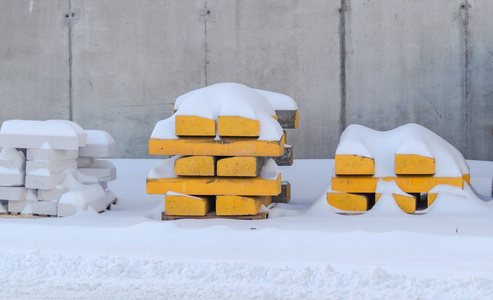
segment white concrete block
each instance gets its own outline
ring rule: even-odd
[[[39,160],[27,161],[26,166],[26,173],[29,173],[35,170],[40,169],[46,169],[52,174],[59,174],[64,171],[68,169],[77,169],[77,159],[68,159],[70,160],[49,161],[45,161]]]
[[[66,187],[59,187],[61,188],[57,188],[48,190],[39,190],[37,199],[41,201],[51,201],[60,199],[61,195],[66,192],[68,192],[68,188]]]
[[[0,167],[0,186],[6,187],[23,186],[25,181],[25,172],[14,169],[9,169],[4,167]]]
[[[78,157],[77,160],[77,168],[90,168],[94,162],[94,158],[92,157]]]
[[[76,212],[77,214],[77,209],[74,205],[67,203],[58,203],[57,212],[57,216],[60,217],[64,217],[74,215]]]
[[[0,214],[4,214],[8,212],[8,201],[0,201]]]
[[[8,212],[15,213],[32,213],[32,207],[33,201],[29,200],[23,200],[21,201],[9,201],[8,204]]]
[[[105,131],[97,130],[86,130],[87,136],[86,146],[79,148],[79,156],[84,157],[110,157],[114,154],[115,148],[115,142],[111,135]]]
[[[106,190],[108,187],[108,183],[106,182],[99,182],[99,183],[104,190]]]
[[[79,156],[78,150],[64,150],[42,149],[27,149],[27,160],[51,161],[57,161],[64,160],[75,159]]]
[[[81,168],[77,170],[85,175],[90,176],[96,177],[99,182],[105,182],[112,181],[116,179],[116,169],[113,163],[109,161],[105,160],[95,160],[91,168]]]
[[[57,122],[70,126],[76,133],[78,137],[79,147],[82,147],[86,145],[87,135],[87,134],[82,127],[81,127],[76,123],[72,121],[66,120],[49,120],[46,122]]]
[[[64,182],[67,173],[54,174],[50,174],[47,169],[38,169],[33,171],[32,171],[26,175],[25,185],[27,188],[44,190],[48,190],[53,189],[58,185]]]
[[[57,216],[58,214],[58,200],[54,200],[52,201],[37,201],[32,203],[32,212],[33,214],[46,215]]]
[[[71,126],[57,122],[37,121],[15,120],[4,121],[0,129],[0,147],[21,148],[48,148],[60,150],[77,150],[79,147],[79,142],[77,134]]]
[[[13,148],[3,148],[1,152],[0,153],[0,167],[3,167],[11,169],[15,169],[20,171],[24,171],[25,170],[25,166],[26,158],[23,152],[17,150]]]
[[[23,201],[27,199],[27,195],[28,189],[24,187],[0,187],[0,200],[19,201]]]

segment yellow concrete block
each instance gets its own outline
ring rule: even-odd
[[[375,169],[374,159],[360,156],[356,155],[339,155],[335,154],[335,175],[374,175]]]
[[[219,116],[218,121],[218,133],[220,136],[233,137],[258,137],[260,133],[260,122],[257,120],[236,116]]]
[[[178,159],[175,161],[174,170],[175,174],[179,176],[215,176],[215,170],[216,158],[213,156],[187,156]]]
[[[217,160],[217,176],[245,177],[255,177],[260,175],[261,170],[263,163],[263,159],[258,157],[228,157]]]
[[[416,211],[417,203],[417,199],[415,196],[411,195],[406,195],[392,194],[393,197],[396,203],[400,208],[403,211],[407,213],[413,213]],[[379,202],[378,201],[382,194],[375,194],[375,202]]]
[[[222,138],[217,140],[212,138],[189,137],[177,139],[149,139],[149,155],[201,155],[224,156],[281,156],[284,152],[285,137],[284,136],[278,141],[270,141],[258,140],[250,138]]]
[[[384,177],[383,180],[388,181],[395,181],[401,190],[407,193],[426,193],[437,185],[445,184],[463,188],[463,177],[444,177],[422,176],[400,176],[396,177]],[[378,177],[362,176],[336,176],[332,178],[332,190],[341,192],[352,193],[375,193],[376,186],[379,179]]]
[[[438,195],[437,193],[428,193],[427,196],[427,204],[429,208],[432,204],[433,204],[436,199]]]
[[[369,207],[369,200],[367,195],[363,195],[344,193],[332,193],[328,192],[327,195],[327,200],[330,205],[338,209],[346,211],[367,211]]]
[[[191,216],[205,216],[210,210],[212,206],[213,200],[209,198],[205,197],[199,197],[184,195],[165,195],[165,213],[168,215]]]
[[[260,199],[266,197],[253,197],[239,196],[223,195],[216,197],[216,214],[221,216],[244,215],[257,215],[260,211],[261,205],[265,199]]]
[[[147,178],[147,194],[165,194],[168,192],[173,192],[194,195],[247,195],[251,196],[274,195],[278,195],[281,191],[281,176],[280,173],[276,179],[263,179],[259,177],[249,178],[212,177],[192,177],[162,178],[158,179],[152,178]]]
[[[464,175],[463,176],[463,180],[466,181],[467,184],[470,185],[470,174],[466,174]]]
[[[175,115],[175,134],[178,136],[216,136],[216,124],[215,120],[197,116],[179,115]]]
[[[272,203],[272,196],[260,196],[259,199],[260,197],[261,204],[267,207],[268,205]]]
[[[395,154],[395,175],[435,175],[435,160],[436,159],[418,155],[404,154]]]

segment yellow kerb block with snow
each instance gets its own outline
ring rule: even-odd
[[[165,213],[169,215],[184,216],[205,216],[210,210],[212,206],[212,199],[205,197],[201,197],[185,195],[173,194],[167,194],[165,197]]]
[[[254,177],[259,176],[262,168],[263,159],[256,157],[228,157],[217,160],[217,176],[243,177]]]
[[[347,193],[343,193],[329,192],[327,195],[327,200],[330,205],[338,209],[346,211],[353,211],[357,212],[366,211],[369,209],[369,199],[368,195],[352,194]]]
[[[247,118],[239,116],[218,116],[218,133],[220,136],[235,137],[258,137],[260,134],[260,122],[257,120]]]
[[[247,196],[223,195],[216,197],[216,214],[221,216],[244,215],[257,215],[260,211],[261,205],[266,205],[270,204],[271,200],[270,196],[253,197]]]
[[[186,156],[180,158],[175,161],[174,166],[174,173],[179,176],[215,176],[215,170],[216,158],[213,156]]]
[[[215,120],[193,115],[175,115],[175,134],[178,136],[209,136],[211,137],[216,136],[216,122]]]
[[[435,175],[435,159],[433,158],[419,155],[409,154],[395,154],[395,175]]]
[[[335,175],[373,175],[375,172],[375,164],[373,158],[365,157],[357,155],[335,154]]]

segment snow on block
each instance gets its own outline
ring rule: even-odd
[[[212,156],[187,156],[176,159],[174,163],[174,171],[175,175],[182,176],[216,176],[216,157]]]
[[[0,168],[3,167],[8,169],[12,169],[20,171],[24,171],[25,170],[25,166],[26,158],[23,152],[17,150],[13,148],[3,148],[0,153]]]
[[[151,138],[149,141],[149,155],[202,155],[225,156],[268,156],[272,157],[281,156],[284,151],[285,137],[281,136],[280,140],[276,141],[259,140],[247,138],[223,138],[219,139],[191,137],[176,139],[155,139]]]
[[[417,197],[413,195],[406,195],[396,194],[392,193],[392,196],[399,207],[399,208],[406,213],[413,213],[416,211],[417,205]],[[376,193],[375,196],[375,202],[378,202],[382,195],[381,193]]]
[[[356,155],[340,154],[335,154],[335,175],[375,175],[375,163],[373,158]]]
[[[225,157],[227,158],[222,158],[217,161],[217,176],[230,177],[256,177],[260,175],[264,161],[264,159],[257,157]]]
[[[74,129],[69,125],[58,122],[38,121],[14,120],[4,121],[0,129],[0,147],[19,148],[43,148],[48,147],[52,149],[63,150],[77,150],[79,146],[79,141],[78,136]]]
[[[291,186],[289,182],[287,181],[282,181],[281,186],[281,192],[280,194],[276,196],[272,196],[272,202],[275,203],[287,203],[290,201],[291,197]]]
[[[78,137],[79,147],[84,146],[85,146],[87,139],[87,133],[83,130],[81,126],[80,126],[76,123],[72,121],[66,120],[49,120],[45,122],[53,122],[67,125],[71,127],[76,133]]]
[[[46,161],[61,161],[66,160],[75,159],[79,156],[78,150],[57,150],[48,147],[44,148],[37,149],[29,148],[27,150],[27,160]]]
[[[115,142],[112,136],[108,132],[100,130],[86,130],[87,136],[86,146],[78,148],[79,152],[79,156],[84,157],[110,157],[114,155],[115,147]]]
[[[380,178],[387,181],[396,181],[398,187],[407,193],[426,193],[434,187],[438,185],[445,184],[458,187],[463,188],[463,183],[464,177],[445,177],[423,176],[400,176],[396,177],[386,177]],[[332,190],[340,192],[353,193],[374,193],[379,179],[378,177],[360,176],[336,176],[332,178]]]
[[[395,154],[395,175],[435,175],[435,159],[430,157],[412,154]]]
[[[225,216],[248,215],[256,215],[260,212],[261,206],[265,203],[269,204],[272,198],[268,196],[253,197],[230,195],[221,195],[216,197],[216,214],[219,216]]]
[[[25,186],[30,189],[35,189],[48,190],[55,189],[57,185],[62,184],[66,176],[66,172],[58,174],[51,174],[48,169],[37,169],[28,173],[27,173],[25,181]]]
[[[364,194],[352,194],[348,193],[329,192],[327,195],[327,200],[330,205],[340,210],[356,212],[366,211],[369,209],[370,203],[369,196]]]
[[[68,169],[77,169],[77,163],[76,159],[67,159],[69,160],[49,161],[27,161],[26,166],[26,173],[29,173],[35,170],[40,169],[47,169],[50,174],[59,174]]]
[[[199,196],[193,196],[181,194],[173,193],[167,193],[165,196],[165,212],[167,215],[186,216],[204,216],[211,210],[213,202],[211,198]]]
[[[97,182],[107,182],[112,181],[116,179],[116,169],[114,165],[111,161],[103,160],[95,160],[91,167],[92,168],[79,168],[78,171],[86,176],[91,176],[97,178]]]
[[[16,169],[11,169],[3,167],[0,167],[0,186],[5,187],[10,187],[23,186],[25,182],[25,173]]]
[[[250,195],[254,196],[261,195],[278,195],[281,191],[281,177],[280,173],[276,179],[264,179],[260,176],[244,180],[243,178],[209,177],[191,177],[169,178],[147,178],[147,194],[165,194],[169,192],[173,192],[192,195]]]
[[[60,199],[61,196],[66,192],[68,192],[68,188],[64,186],[58,186],[54,189],[44,190],[42,189],[38,190],[38,195],[37,199],[41,201],[51,201]]]
[[[190,115],[175,115],[175,134],[178,136],[205,136],[212,137],[216,136],[216,122],[214,119],[210,119],[198,116]]]
[[[278,118],[277,119],[283,129],[293,129],[298,128],[299,118],[298,107],[293,99],[287,95],[279,93],[268,91],[256,89],[256,91],[266,98],[275,110],[275,112]]]
[[[294,160],[294,155],[293,148],[291,145],[287,145],[287,143],[284,147],[284,154],[278,157],[273,157],[277,165],[282,166],[290,166],[293,164]]]
[[[259,137],[260,133],[260,123],[257,119],[252,119],[239,116],[219,116],[218,121],[218,135],[228,137]]]
[[[27,196],[28,189],[24,187],[0,187],[0,200],[19,201],[21,201],[26,200]]]

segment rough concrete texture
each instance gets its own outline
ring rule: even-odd
[[[225,81],[235,81],[252,87],[286,94],[292,97],[298,104],[300,117],[298,129],[289,134],[288,143],[295,146],[298,158],[315,158],[328,157],[334,152],[339,136],[339,103],[340,99],[338,13],[339,1],[313,0],[302,1],[296,0],[267,0],[233,1],[207,0],[207,6],[209,13],[206,18],[207,38],[207,85]]]
[[[487,0],[393,0],[302,0],[206,0],[188,1],[122,0],[117,2],[96,0],[32,0],[16,1],[0,0],[0,81],[1,121],[14,118],[35,119],[71,118],[84,128],[107,130],[115,139],[117,146],[115,157],[147,157],[148,138],[156,122],[171,115],[175,98],[188,91],[218,82],[231,81],[291,95],[299,105],[300,127],[291,134],[287,142],[295,147],[297,158],[322,158],[333,157],[340,133],[349,124],[358,123],[382,130],[391,129],[408,122],[416,122],[433,130],[459,149],[467,158],[493,160],[493,123],[492,40],[491,35],[493,4]]]
[[[68,0],[18,1],[0,0],[0,101],[1,105],[0,114],[0,122],[11,119],[36,119],[69,118],[69,98],[68,37],[67,24],[65,16],[68,10]]]
[[[466,146],[465,106],[463,99],[464,90],[463,43],[462,32],[461,1],[440,0],[436,1],[418,0],[411,3],[407,1],[365,0],[351,0],[346,22],[347,67],[347,95],[346,100],[347,124],[357,123],[379,130],[388,130],[410,122],[418,123],[436,132],[464,153]]]
[[[468,131],[467,150],[465,154],[467,158],[485,160],[483,159],[493,160],[493,36],[492,34],[493,22],[492,14],[493,10],[493,2],[488,0],[478,0],[474,1],[470,1],[468,29],[468,46],[467,53],[469,56],[469,65],[467,69],[469,86],[469,93],[467,101],[468,121]]]
[[[171,115],[175,98],[192,89],[203,87],[205,83],[204,59],[204,23],[202,15],[204,5],[202,1],[142,1],[124,0],[119,2],[94,0],[72,0],[72,8],[76,15],[72,23],[73,75],[73,117],[76,122],[86,129],[101,129],[109,132],[114,138],[117,145],[115,157],[145,157],[148,151],[148,139],[156,122]]]

